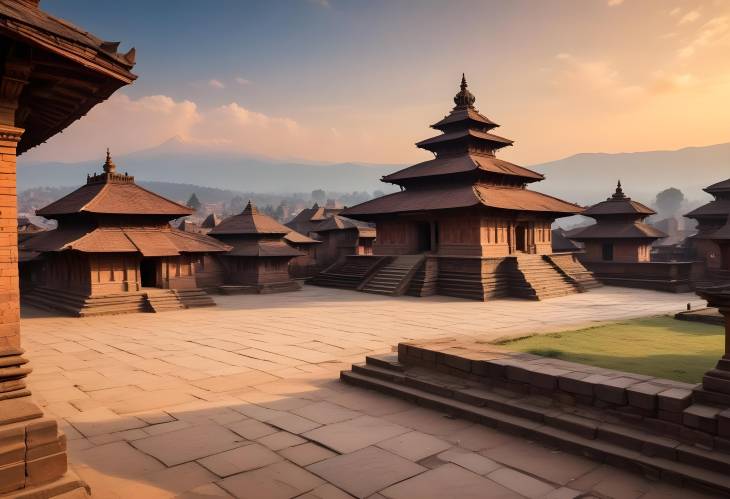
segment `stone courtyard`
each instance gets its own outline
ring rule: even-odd
[[[388,352],[400,341],[462,336],[487,341],[509,336],[579,327],[599,322],[671,313],[704,303],[692,294],[673,294],[609,287],[541,302],[502,300],[485,303],[446,298],[395,298],[307,286],[300,292],[275,295],[218,296],[216,308],[89,318],[57,317],[29,308],[22,312],[23,343],[34,369],[29,379],[34,396],[50,417],[56,417],[67,435],[71,468],[91,486],[95,498],[219,497],[276,498],[305,497],[440,498],[444,497],[533,498],[609,497],[622,498],[689,498],[709,496],[668,485],[390,397],[340,383],[339,372],[371,354]]]

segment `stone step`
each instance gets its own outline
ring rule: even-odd
[[[427,391],[422,388],[429,384],[421,379],[418,387],[387,380],[388,369],[373,366],[369,369],[359,366],[357,371],[343,371],[340,376],[343,381],[359,386],[373,389],[469,420],[528,438],[542,441],[559,447],[567,451],[599,460],[623,464],[671,480],[679,479],[691,485],[710,488],[721,493],[730,494],[730,464],[728,460],[697,448],[681,445],[674,447],[663,439],[641,431],[608,424],[600,425],[591,420],[574,415],[520,403],[483,390],[460,390],[460,396],[472,402],[483,401],[483,406]],[[392,379],[409,379],[404,375],[391,371]],[[437,386],[432,390],[446,390]],[[514,412],[505,412],[505,407]],[[676,458],[662,457],[672,455]]]

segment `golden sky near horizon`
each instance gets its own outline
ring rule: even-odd
[[[302,22],[321,32],[302,41],[292,35],[291,44],[305,44],[295,60],[290,59],[293,45],[281,52],[242,55],[244,70],[226,72],[223,68],[231,56],[222,53],[220,68],[211,63],[210,71],[173,84],[165,79],[164,69],[144,60],[144,45],[140,47],[139,81],[131,89],[124,89],[58,137],[27,155],[27,160],[74,161],[97,158],[108,144],[118,155],[155,146],[172,137],[215,150],[253,153],[271,157],[317,161],[352,161],[378,163],[413,163],[430,157],[412,144],[437,133],[427,127],[449,112],[463,70],[480,111],[503,126],[495,132],[515,140],[515,146],[499,152],[501,157],[524,164],[540,163],[582,152],[625,152],[678,148],[730,142],[730,0],[563,0],[496,2],[372,2],[370,7],[334,0],[306,3],[311,12]],[[329,34],[331,39],[312,38]]]

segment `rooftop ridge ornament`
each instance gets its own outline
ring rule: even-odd
[[[260,214],[256,206],[252,200],[249,200],[242,214],[247,214],[256,215]]]
[[[625,194],[622,189],[621,181],[619,180],[618,180],[616,189],[615,193],[607,200],[625,200],[629,198],[625,195]]]
[[[465,78],[465,74],[462,72],[462,78],[460,86],[460,91],[454,96],[454,101],[457,107],[473,107],[476,99],[474,95],[467,89],[468,85]]]
[[[105,162],[103,166],[103,171],[106,173],[115,173],[116,171],[116,166],[113,161],[111,157],[109,148],[107,148],[106,153],[106,157]]]

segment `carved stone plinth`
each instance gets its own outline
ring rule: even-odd
[[[696,291],[699,296],[707,300],[710,307],[717,307],[719,311],[723,316],[725,320],[725,351],[723,356],[718,362],[715,368],[704,374],[702,385],[702,397],[705,401],[723,405],[730,407],[730,286],[708,288]]]

